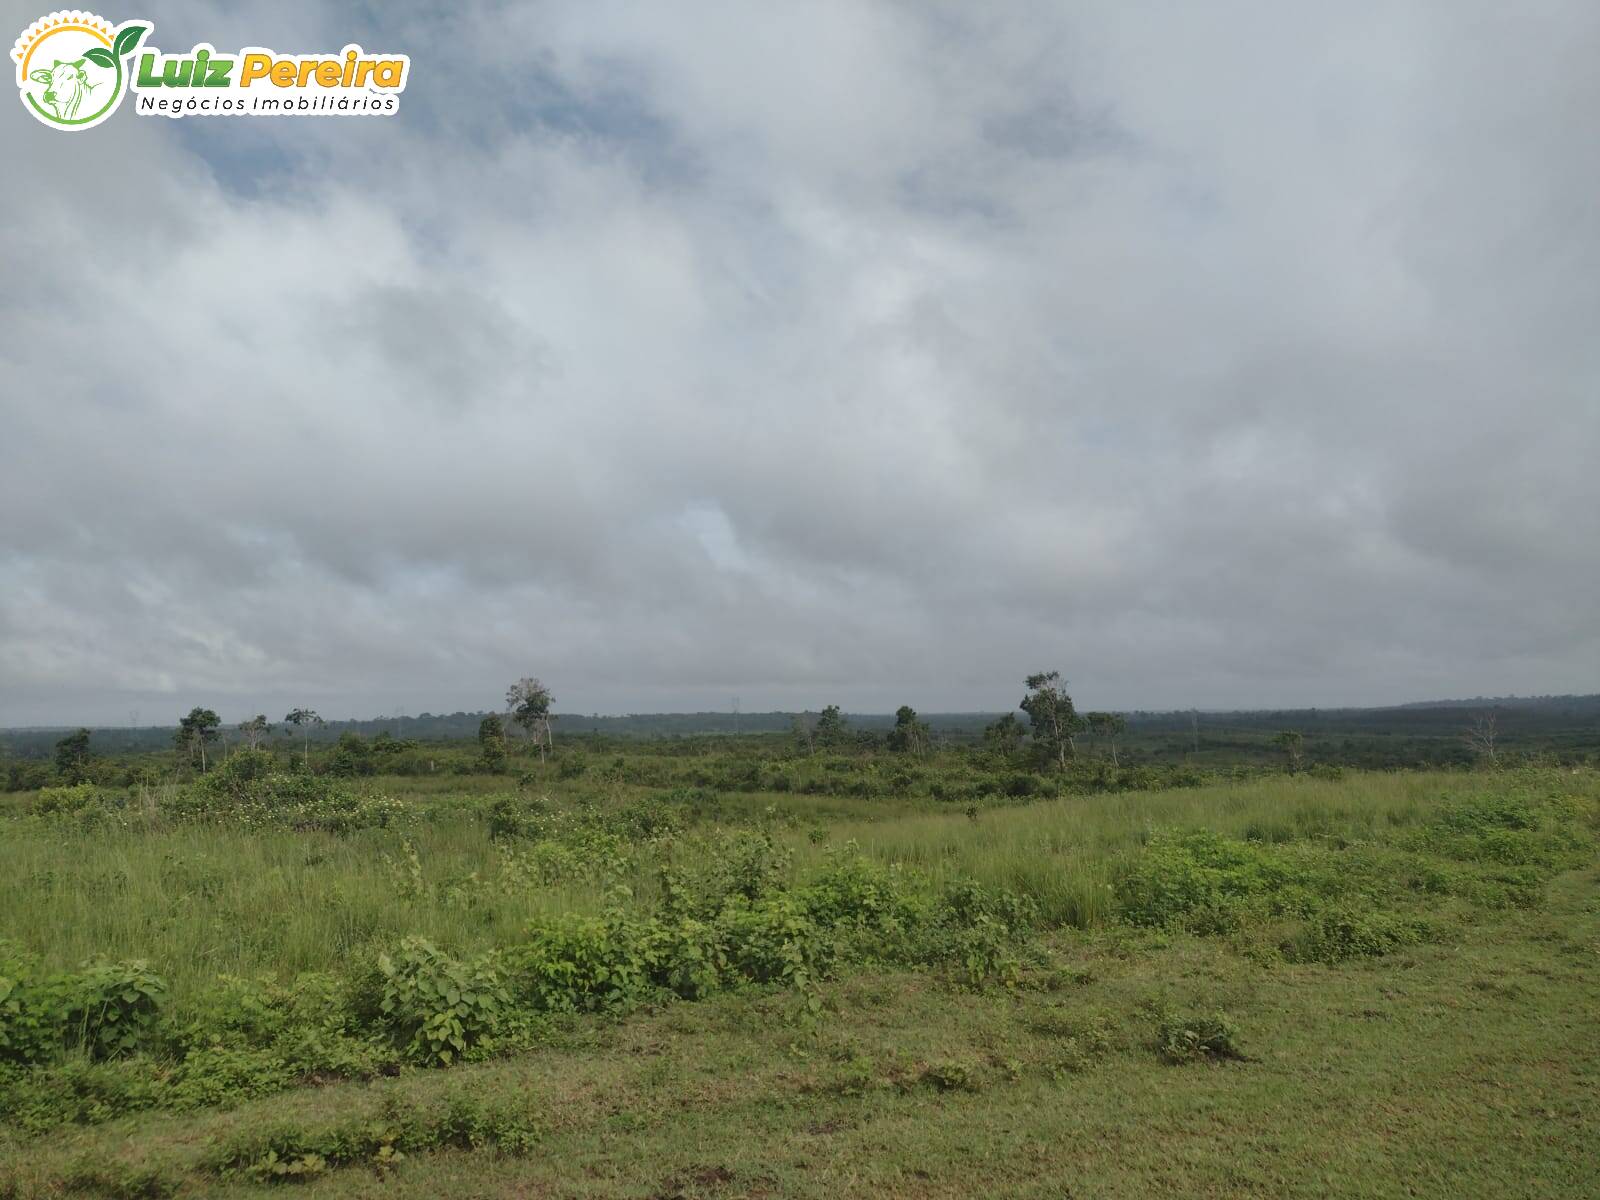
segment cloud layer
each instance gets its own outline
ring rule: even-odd
[[[1600,10],[1582,0],[1541,4],[1541,18],[1477,0],[1403,6],[831,3],[565,3],[461,11],[394,3],[352,20],[337,6],[153,11],[156,44],[406,50],[413,78],[396,119],[155,119],[124,113],[89,135],[63,137],[14,112],[0,127],[13,182],[0,199],[0,370],[0,723],[159,721],[201,702],[232,718],[309,702],[330,715],[491,707],[514,676],[539,673],[570,712],[744,706],[961,709],[1010,705],[1026,671],[1059,666],[1093,707],[1330,704],[1480,693],[1590,691],[1600,682],[1600,471],[1600,138]]]

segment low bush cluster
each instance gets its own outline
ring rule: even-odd
[[[720,850],[695,870],[667,867],[662,874],[662,903],[647,915],[618,905],[597,917],[565,916],[537,925],[528,941],[505,954],[506,981],[517,1004],[539,1012],[614,1010],[663,995],[689,999],[748,984],[779,984],[796,989],[814,1008],[814,984],[840,964],[869,962],[917,966],[951,965],[974,985],[1016,977],[1016,943],[1037,920],[1036,908],[1024,898],[962,882],[933,897],[910,887],[899,871],[868,862],[850,847],[832,855],[820,874],[801,887],[785,887],[786,856],[767,834],[727,835]]]
[[[591,804],[572,809],[555,809],[547,801],[506,795],[494,798],[485,811],[490,834],[506,851],[504,868],[509,886],[546,885],[561,883],[614,884],[634,873],[638,855],[638,830],[646,825],[660,829],[665,837],[670,818],[677,815],[654,801],[641,801],[617,814],[606,813]]]
[[[45,976],[15,949],[0,953],[0,1105],[17,1125],[36,1130],[154,1107],[181,1109],[232,1104],[318,1077],[367,1077],[403,1066],[445,1066],[532,1044],[563,1014],[624,1011],[639,1004],[700,997],[753,984],[791,988],[804,1015],[821,1007],[816,984],[843,963],[870,961],[928,967],[949,966],[972,985],[1016,979],[1018,941],[1037,919],[1031,903],[966,882],[930,894],[893,869],[869,863],[850,847],[831,855],[823,871],[801,885],[790,884],[787,854],[770,834],[738,830],[721,834],[716,853],[696,857],[694,866],[663,868],[659,901],[647,908],[621,890],[599,916],[565,915],[535,922],[515,946],[461,959],[420,938],[408,938],[341,977],[305,974],[292,982],[224,977],[177,1008],[166,1005],[166,984],[143,963],[93,963],[78,972]],[[314,1154],[332,1161],[320,1148],[277,1147],[274,1170]]]
[[[1271,954],[1293,962],[1336,963],[1383,954],[1440,936],[1438,923],[1414,911],[1421,896],[1450,896],[1486,908],[1534,907],[1542,901],[1545,881],[1556,871],[1579,865],[1593,853],[1594,839],[1583,827],[1581,806],[1565,797],[1559,776],[1528,771],[1516,779],[1498,778],[1492,788],[1449,798],[1424,821],[1393,842],[1356,842],[1318,831],[1315,808],[1295,814],[1303,836],[1292,841],[1234,839],[1212,832],[1159,832],[1118,867],[1112,888],[1118,913],[1128,923],[1208,935],[1287,927]]]
[[[1526,775],[1514,782],[1508,777],[1497,780],[1494,789],[1476,792],[1454,799],[1441,808],[1431,821],[1413,834],[1408,843],[1413,849],[1465,863],[1494,868],[1522,868],[1543,873],[1580,865],[1593,850],[1593,840],[1575,819],[1577,809],[1565,801],[1551,778],[1531,779]]]
[[[491,1147],[508,1154],[528,1153],[543,1136],[538,1116],[514,1103],[491,1103],[461,1092],[439,1105],[423,1108],[396,1098],[388,1098],[373,1115],[357,1115],[323,1127],[286,1123],[239,1135],[223,1144],[209,1159],[206,1166],[218,1176],[266,1182],[311,1178],[338,1167],[364,1163],[381,1170],[401,1162],[407,1155],[449,1148],[472,1149]]]
[[[90,1059],[105,1060],[142,1047],[153,1026],[167,984],[142,962],[86,964],[78,973],[39,974],[32,960],[10,944],[0,943],[0,1061],[27,1064],[45,1059],[60,1049],[80,1048]]]
[[[411,824],[416,815],[397,799],[360,792],[339,778],[282,769],[266,751],[237,751],[215,770],[190,784],[131,792],[88,784],[43,789],[29,807],[32,815],[85,828],[132,826],[135,822],[183,821],[218,822],[248,828],[278,828],[346,834],[363,829]]]
[[[1206,1061],[1240,1060],[1245,1057],[1240,1047],[1238,1031],[1234,1023],[1224,1012],[1207,1013],[1163,1013],[1159,1015],[1155,1037],[1155,1050],[1164,1060],[1175,1065]]]
[[[1320,908],[1324,896],[1339,890],[1342,884],[1323,856],[1305,854],[1291,847],[1269,847],[1208,832],[1157,833],[1141,852],[1124,865],[1113,887],[1121,916],[1134,925],[1179,928],[1201,934],[1233,931],[1250,916],[1306,915]]]
[[[241,751],[229,757],[223,765],[194,784],[176,793],[163,807],[163,815],[186,820],[222,820],[239,825],[347,834],[356,830],[406,824],[414,818],[411,812],[396,799],[359,792],[339,778],[278,770],[272,756],[264,751]]]
[[[1353,905],[1338,905],[1319,912],[1306,922],[1300,931],[1281,946],[1285,959],[1294,962],[1317,962],[1331,965],[1361,957],[1381,957],[1400,947],[1432,939],[1432,929],[1426,921]]]

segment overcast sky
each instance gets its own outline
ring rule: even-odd
[[[154,20],[153,45],[406,51],[414,65],[394,119],[136,118],[67,137],[12,109],[0,123],[0,678],[0,724],[167,722],[200,703],[231,719],[308,703],[330,717],[495,707],[516,675],[541,675],[565,711],[804,707],[1008,708],[1030,670],[1060,668],[1081,705],[1098,708],[1323,705],[1600,688],[1600,4],[1442,0],[1435,3],[692,2],[208,6],[154,2],[104,16]],[[40,12],[5,0],[17,32]]]

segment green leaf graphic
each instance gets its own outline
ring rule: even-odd
[[[112,53],[118,61],[134,50],[151,27],[147,25],[131,24],[124,28],[116,35]]]
[[[86,51],[84,57],[89,61],[107,69],[114,67],[115,61],[110,50],[97,46]]]

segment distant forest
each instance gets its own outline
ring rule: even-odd
[[[1130,747],[1150,758],[1225,761],[1256,757],[1266,737],[1288,728],[1304,734],[1308,751],[1320,747],[1325,758],[1376,765],[1441,762],[1470,757],[1457,751],[1473,719],[1492,712],[1505,747],[1584,758],[1600,752],[1600,693],[1580,696],[1504,697],[1422,702],[1390,707],[1229,711],[1133,711],[1125,713]],[[721,712],[620,715],[553,714],[556,738],[635,739],[791,734],[799,721],[814,720],[817,712]],[[345,734],[426,742],[457,742],[475,739],[486,712],[461,712],[333,721],[291,733],[296,744],[304,736],[314,744],[335,743]],[[171,749],[179,711],[171,724],[145,727],[92,727],[96,751],[117,754]],[[67,726],[0,730],[0,754],[27,760],[49,759]],[[980,740],[985,727],[1006,715],[999,712],[921,714],[934,737],[950,743]],[[849,727],[861,735],[886,734],[895,726],[894,714],[844,714]],[[289,740],[291,734],[276,717],[268,715],[276,733]]]

